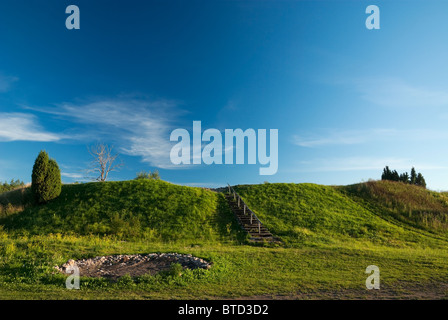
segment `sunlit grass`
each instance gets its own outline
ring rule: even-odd
[[[365,292],[366,269],[367,265],[377,265],[381,272],[381,285],[387,289],[416,284],[420,285],[446,283],[448,254],[446,235],[440,230],[397,218],[388,211],[388,205],[353,189],[305,184],[270,184],[236,187],[239,193],[274,234],[281,237],[284,242],[279,245],[249,245],[225,202],[223,195],[202,189],[177,186],[161,181],[131,181],[64,186],[60,199],[43,206],[28,207],[3,219],[0,231],[0,299],[185,299],[230,298],[256,296],[312,296],[326,292]],[[143,254],[155,252],[175,252],[197,256],[212,262],[211,270],[186,271],[181,277],[164,275],[124,278],[117,282],[101,279],[81,278],[81,290],[69,290],[65,288],[66,275],[57,273],[53,267],[64,263],[69,259],[81,259],[103,255],[126,254]]]

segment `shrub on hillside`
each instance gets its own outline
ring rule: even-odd
[[[32,183],[31,187],[34,198],[37,203],[44,203],[56,198],[60,195],[61,191],[61,176],[59,168],[55,160],[49,158],[47,151],[41,151],[36,159],[33,167],[32,178]]]
[[[49,162],[48,170],[47,174],[48,194],[48,200],[54,199],[58,197],[60,195],[61,191],[62,184],[61,179],[61,173],[59,167],[57,163],[54,159],[50,159]]]
[[[156,170],[152,172],[150,170],[149,172],[143,171],[139,172],[136,177],[135,180],[160,180],[160,175],[158,171]]]
[[[34,164],[32,174],[32,183],[31,187],[33,195],[37,203],[43,202],[42,195],[46,193],[46,187],[45,180],[46,172],[48,171],[48,167],[49,157],[47,152],[41,151],[37,157]]]

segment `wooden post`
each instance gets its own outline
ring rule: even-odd
[[[238,197],[238,208],[240,208],[240,199],[242,198]]]
[[[234,200],[236,200],[236,196],[235,192],[233,192]]]
[[[253,216],[252,218],[253,214],[251,211],[250,220],[250,224],[252,224],[252,220]]]
[[[231,194],[231,189],[230,185],[228,186],[229,192],[227,193]]]
[[[243,207],[244,209],[244,215],[246,215],[246,205],[245,203]]]
[[[262,223],[258,222],[258,232],[260,235],[261,231],[261,224]]]

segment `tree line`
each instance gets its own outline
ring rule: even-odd
[[[6,181],[3,183],[0,182],[0,193],[1,193],[14,190],[25,186],[25,183],[22,181],[18,179],[16,180],[12,179],[9,183]]]
[[[413,166],[409,175],[408,172],[405,172],[400,174],[395,170],[391,171],[387,165],[383,170],[382,177],[381,175],[381,180],[385,180],[401,182],[408,184],[419,186],[426,188],[426,182],[423,176],[420,172],[418,174],[416,171],[414,167]]]

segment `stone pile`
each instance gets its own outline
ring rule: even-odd
[[[211,263],[190,254],[168,253],[149,253],[151,254],[120,255],[100,256],[76,261],[71,259],[61,266],[54,266],[57,270],[63,273],[67,273],[67,268],[74,266],[78,267],[82,275],[91,276],[107,276],[119,277],[127,272],[140,274],[145,270],[149,270],[153,273],[159,271],[166,270],[174,263],[179,263],[185,269],[198,269],[196,268],[208,269],[211,267]]]

